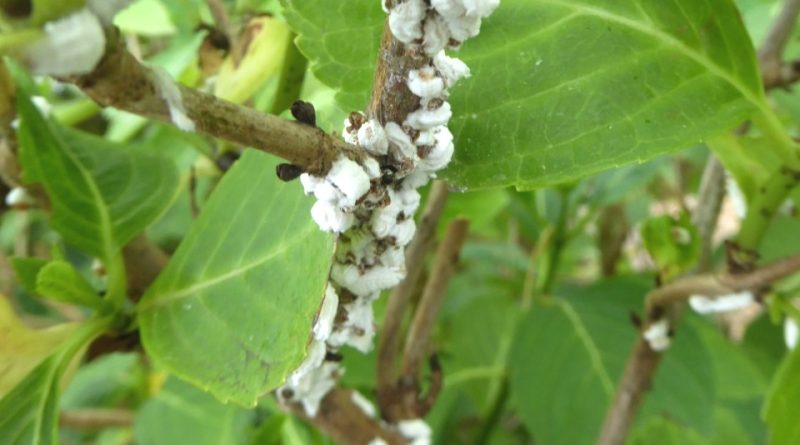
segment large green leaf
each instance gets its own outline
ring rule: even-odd
[[[322,298],[332,257],[333,245],[331,236],[320,231],[310,218],[311,202],[296,185],[280,183],[274,175],[275,160],[262,153],[249,150],[224,177],[168,265],[143,298],[139,310],[143,344],[153,357],[179,376],[206,389],[222,400],[230,400],[247,405],[253,405],[259,396],[281,384],[289,373],[300,364],[305,354],[313,320]]]
[[[765,402],[764,417],[771,431],[770,440],[770,445],[792,445],[800,443],[800,424],[797,409],[800,404],[800,348],[797,348],[787,357],[778,372]]]
[[[21,95],[17,108],[22,118],[19,133],[21,151],[20,156],[27,182],[41,183],[49,194],[53,210],[52,225],[70,243],[106,261],[110,259],[132,238],[164,211],[173,198],[178,186],[177,171],[173,161],[150,152],[129,150],[124,147],[84,133],[58,128],[43,118],[29,100]]]
[[[231,405],[224,405],[209,395],[188,384],[174,378],[169,380],[156,396],[145,403],[137,413],[134,425],[134,439],[138,445],[158,445],[162,444],[179,445],[200,445],[243,444],[251,413],[241,408]]]
[[[467,42],[458,54],[470,67],[474,76],[453,88],[451,99],[455,115],[450,123],[458,145],[453,161],[443,176],[459,185],[472,188],[512,185],[529,188],[570,180],[625,163],[648,161],[658,155],[687,146],[732,127],[756,107],[765,107],[751,43],[731,0],[595,0],[505,0],[485,23],[479,36]],[[371,91],[372,74],[384,15],[374,0],[354,0],[333,8],[324,1],[285,1],[289,23],[301,37],[298,42],[320,79],[339,90],[338,98],[345,108],[364,107]]]

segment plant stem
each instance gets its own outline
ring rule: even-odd
[[[755,196],[748,206],[748,211],[736,240],[738,247],[745,251],[756,251],[760,244],[772,219],[792,190],[800,184],[800,170],[794,170],[783,166],[777,172],[771,175],[765,184],[757,191]]]
[[[567,242],[567,227],[569,208],[568,201],[569,189],[560,187],[559,192],[561,199],[561,203],[552,236],[549,240],[547,255],[543,256],[539,266],[538,276],[536,290],[536,295],[546,295],[551,293],[557,274],[562,252]]]
[[[509,386],[507,378],[504,377],[501,383],[500,390],[488,414],[487,420],[484,423],[479,433],[475,443],[478,445],[486,445],[490,443],[490,440],[493,433],[502,416],[505,406],[509,397]]]

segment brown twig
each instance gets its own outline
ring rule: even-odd
[[[420,107],[420,99],[409,90],[405,80],[408,71],[430,64],[431,59],[419,50],[409,50],[407,46],[394,37],[388,25],[388,18],[383,33],[375,74],[373,94],[367,112],[368,117],[377,119],[383,124],[390,122],[402,123],[409,114]]]
[[[441,368],[435,354],[430,355],[431,376],[427,393],[423,398],[419,381],[422,366],[429,354],[431,336],[446,289],[455,271],[459,253],[467,235],[469,223],[467,219],[456,219],[449,224],[443,240],[438,249],[433,269],[411,323],[405,343],[402,372],[399,378],[395,377],[394,369],[385,370],[384,378],[391,378],[390,382],[383,382],[378,394],[382,415],[388,422],[396,422],[401,420],[421,418],[430,410],[441,388],[442,382]],[[392,368],[395,363],[388,363]]]
[[[686,301],[693,295],[701,295],[711,298],[742,291],[756,291],[765,287],[776,281],[800,271],[800,254],[767,264],[751,272],[735,274],[713,274],[690,276],[651,291],[646,298],[646,319],[642,330],[665,315],[679,304]],[[633,351],[629,357],[614,399],[607,413],[597,445],[621,445],[625,440],[640,403],[651,384],[653,376],[663,354],[650,348],[649,344],[639,336]]]
[[[213,17],[216,25],[218,29],[225,33],[230,43],[230,47],[234,47],[236,35],[234,28],[232,26],[227,10],[221,0],[207,0],[206,2]]]
[[[313,424],[336,442],[346,445],[367,445],[377,438],[383,439],[388,445],[403,445],[408,442],[398,433],[385,427],[381,422],[365,413],[353,400],[353,391],[340,388],[333,388],[321,402],[317,415],[310,419],[299,405],[293,407],[293,413]]]
[[[314,174],[324,174],[342,153],[352,159],[362,159],[363,151],[317,128],[265,114],[232,103],[181,85],[177,85],[188,117],[194,124],[197,132],[271,153]],[[153,71],[138,62],[126,49],[116,30],[110,30],[107,37],[108,43],[104,57],[90,74],[65,79],[81,88],[89,97],[102,106],[110,106],[136,114],[172,123],[170,109],[162,94],[162,89]]]
[[[766,38],[758,52],[758,57],[763,81],[766,89],[786,86],[800,79],[800,62],[783,63],[783,56],[784,50],[793,32],[800,10],[800,0],[786,0],[783,7],[769,31]]]
[[[649,294],[646,303],[647,315],[672,305],[686,301],[691,295],[701,295],[712,298],[738,292],[749,291],[756,291],[766,287],[772,283],[795,273],[800,269],[800,255],[795,255],[772,262],[752,271],[746,273],[701,275],[690,276],[655,290]]]
[[[384,413],[393,402],[393,397],[389,397],[394,387],[397,377],[397,358],[401,347],[399,341],[402,329],[402,323],[409,303],[423,270],[425,256],[431,248],[436,233],[436,229],[447,199],[448,191],[446,183],[436,180],[433,185],[419,223],[415,237],[406,251],[406,277],[393,291],[390,296],[385,313],[386,315],[381,332],[378,350],[377,386],[379,404]]]
[[[76,409],[61,412],[59,420],[60,425],[67,428],[81,430],[96,430],[114,427],[129,427],[133,425],[134,418],[134,414],[131,410],[115,409]]]
[[[429,342],[448,285],[455,272],[460,252],[468,233],[469,223],[467,219],[459,218],[451,222],[448,226],[442,242],[437,250],[435,262],[410,326],[405,345],[403,369],[401,379],[405,381],[415,381],[421,367],[429,353]],[[425,414],[417,412],[415,418]]]

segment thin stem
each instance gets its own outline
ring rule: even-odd
[[[510,394],[508,381],[505,377],[502,381],[500,391],[493,404],[491,409],[485,422],[479,433],[475,443],[478,445],[484,445],[489,444],[493,433],[502,416],[505,406]]]
[[[75,410],[62,411],[59,418],[60,425],[67,428],[81,430],[95,430],[114,427],[121,427],[123,428],[132,426],[134,419],[134,414],[131,410],[117,409],[77,409]]]
[[[800,183],[800,170],[795,170],[785,167],[780,167],[778,172],[772,174],[764,185],[758,190],[752,201],[748,206],[748,210],[736,241],[739,247],[746,252],[757,250],[774,216],[788,196]]]
[[[758,56],[763,80],[766,87],[785,85],[787,78],[793,78],[792,73],[796,70],[785,70],[782,61],[784,50],[791,36],[796,24],[797,19],[800,14],[800,0],[786,0],[782,9],[768,32],[767,36],[758,52]]]
[[[274,154],[311,173],[320,175],[326,173],[334,161],[343,154],[353,159],[360,160],[364,153],[356,147],[348,144],[314,127],[265,114],[232,103],[181,85],[174,85],[178,88],[187,117],[194,123],[197,132]],[[152,70],[142,65],[125,49],[124,44],[116,32],[112,31],[108,36],[106,53],[93,72],[86,75],[67,79],[78,86],[97,103],[103,106],[111,106],[144,116],[172,123],[170,107],[163,97],[163,87]]]
[[[559,192],[561,199],[561,203],[553,234],[548,246],[547,255],[543,256],[539,266],[536,290],[536,295],[548,295],[552,290],[558,270],[562,252],[567,240],[567,227],[569,207],[568,202],[569,189],[561,188]]]
[[[659,312],[659,309],[684,302],[692,295],[702,295],[712,298],[738,292],[758,290],[776,281],[796,273],[800,268],[800,254],[772,262],[752,271],[743,273],[710,274],[691,276],[684,278],[652,291],[647,298],[647,313],[649,318],[652,312]]]
[[[431,334],[448,285],[455,272],[459,254],[467,236],[469,225],[469,221],[465,219],[456,219],[449,224],[442,242],[437,251],[435,263],[419,304],[417,308],[409,330],[405,347],[403,373],[407,377],[416,376],[421,366],[428,354],[428,347]]]
[[[535,286],[538,270],[539,261],[543,253],[548,250],[554,236],[555,228],[553,225],[548,225],[540,234],[535,246],[531,251],[528,268],[524,279],[521,303],[522,310],[528,311],[532,305],[535,291]]]
[[[227,11],[222,1],[223,0],[207,0],[206,2],[213,17],[217,27],[225,33],[229,40],[231,48],[235,46],[234,40],[236,36]]]

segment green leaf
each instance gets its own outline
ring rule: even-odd
[[[688,269],[696,262],[699,255],[700,247],[699,235],[696,228],[692,223],[687,213],[682,213],[678,220],[668,215],[653,217],[645,221],[641,229],[641,234],[644,245],[648,252],[655,262],[664,279],[669,279]]]
[[[70,243],[93,255],[108,261],[131,239],[167,208],[177,190],[178,180],[175,165],[165,158],[154,154],[128,150],[123,147],[84,133],[59,129],[43,119],[27,97],[21,96],[17,106],[22,119],[19,132],[21,151],[20,156],[27,182],[42,184],[48,192],[53,209],[52,225]]]
[[[15,257],[11,259],[11,263],[19,283],[25,290],[31,294],[36,294],[36,282],[38,274],[43,267],[48,264],[47,260],[39,258],[25,257]]]
[[[78,324],[68,337],[62,336],[63,343],[42,361],[7,393],[0,400],[0,443],[15,445],[57,445],[56,425],[58,418],[58,404],[60,383],[67,367],[79,351],[90,341],[106,328],[110,319],[94,319]]]
[[[715,378],[719,392],[718,397],[723,400],[745,400],[762,397],[767,388],[768,376],[764,375],[755,362],[740,345],[736,345],[724,336],[718,327],[698,318],[692,318],[690,321],[695,328],[710,354],[715,371]]]
[[[652,386],[640,410],[638,421],[642,422],[654,415],[666,415],[678,422],[704,434],[710,433],[713,427],[712,417],[717,389],[715,373],[710,354],[700,338],[694,324],[684,322],[679,325],[669,353],[665,355],[653,380]],[[652,287],[651,281],[636,277],[619,277],[601,281],[591,286],[559,289],[558,294],[568,295],[568,300],[595,344],[604,366],[617,384],[636,338],[637,332],[627,321],[631,313],[641,312],[644,297]]]
[[[280,385],[289,373],[299,365],[305,355],[313,321],[322,299],[333,252],[332,237],[320,231],[309,216],[311,202],[296,185],[280,183],[270,171],[274,171],[276,161],[265,154],[250,150],[225,175],[167,266],[143,298],[139,308],[142,338],[147,351],[159,362],[179,376],[205,389],[224,401],[231,400],[244,405],[253,405],[258,397]]]
[[[0,347],[0,397],[6,394],[22,380],[32,370],[61,347],[71,337],[75,335],[79,327],[78,323],[61,324],[45,329],[30,329],[17,318],[6,297],[0,295]]]
[[[651,286],[640,278],[623,277],[586,287],[567,287],[557,290],[558,294],[570,295],[568,299],[555,299],[552,304],[534,306],[523,321],[513,345],[509,362],[511,391],[511,400],[529,431],[542,443],[580,445],[594,442],[637,334],[635,329],[626,322],[631,311],[641,311],[642,299]],[[670,353],[666,355],[655,377],[651,388],[637,418],[637,422],[645,422],[655,416],[665,415],[677,423],[704,434],[710,434],[713,427],[713,414],[716,392],[713,369],[708,352],[690,323],[679,325]]]
[[[25,182],[42,184],[49,195],[52,208],[51,225],[69,243],[102,260],[108,272],[108,299],[118,302],[125,298],[124,269],[119,253],[123,246],[168,208],[178,188],[177,169],[171,160],[151,152],[130,149],[81,132],[59,128],[45,120],[27,97],[18,95],[17,110],[22,119],[18,133],[21,160]]]
[[[113,407],[135,400],[145,389],[147,382],[140,354],[136,353],[111,353],[97,358],[79,368],[62,394],[60,404],[62,409]]]
[[[506,376],[506,367],[518,318],[518,303],[514,300],[496,294],[477,299],[457,312],[445,323],[452,335],[444,358],[453,357],[445,363],[444,369],[448,369],[447,386],[463,385],[475,405],[485,414],[491,409],[490,405],[499,394],[501,385]]]
[[[497,235],[498,230],[493,227],[491,223],[497,218],[510,202],[510,196],[506,190],[496,189],[470,193],[450,193],[437,229],[439,236],[443,236],[447,226],[453,219],[463,217],[470,220],[470,230],[473,234],[489,238]]]
[[[772,386],[765,401],[764,412],[764,418],[771,431],[770,440],[770,445],[792,445],[800,443],[800,424],[797,417],[797,408],[800,404],[800,348],[797,348],[785,359],[773,381]]]
[[[312,62],[311,69],[319,80],[337,90],[336,98],[340,106],[346,110],[361,110],[366,106],[370,96],[374,73],[375,63],[383,29],[384,15],[379,2],[368,0],[356,0],[332,4],[323,0],[282,0],[286,20],[298,36],[296,43],[301,52]]]
[[[150,37],[156,37],[174,34],[177,31],[175,26],[170,19],[169,12],[162,2],[158,0],[139,0],[118,14],[114,19],[114,24],[124,32],[137,34]]]
[[[52,445],[57,444],[57,436],[55,426],[57,420],[58,406],[58,388],[57,382],[60,370],[64,364],[60,354],[56,354],[40,364],[17,386],[0,400],[0,442],[14,445],[33,444]]]
[[[615,388],[613,378],[604,367],[599,350],[575,311],[568,303],[557,300],[551,305],[534,307],[525,317],[514,341],[509,360],[511,393],[511,399],[525,425],[539,442],[550,445],[579,445],[592,443],[598,432],[608,404],[613,396]]]
[[[36,286],[37,294],[59,301],[91,308],[103,308],[104,302],[99,298],[97,293],[87,281],[71,264],[65,261],[53,261],[42,268],[37,277],[36,282]]]
[[[731,128],[756,108],[765,108],[753,47],[731,0],[640,0],[630,1],[504,0],[494,14],[484,22],[479,36],[466,42],[458,54],[470,67],[474,76],[453,88],[451,99],[454,115],[451,124],[457,147],[453,162],[442,176],[456,184],[473,189],[512,185],[526,189],[571,180],[626,163],[641,162],[690,145]],[[358,0],[332,7],[324,1],[285,1],[287,21],[300,36],[298,43],[320,80],[339,90],[337,98],[345,108],[363,108],[367,102],[384,14],[373,0]]]
[[[661,417],[655,417],[643,427],[635,431],[627,443],[629,445],[705,445],[707,442],[695,432],[689,429],[682,428],[672,421]]]
[[[158,445],[162,444],[181,445],[199,445],[242,444],[251,413],[232,405],[224,405],[209,395],[194,387],[175,378],[170,378],[155,398],[146,402],[137,413],[134,425],[134,441],[140,445]]]

